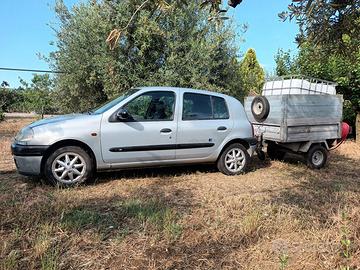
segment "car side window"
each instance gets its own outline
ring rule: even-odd
[[[211,99],[209,95],[190,93],[184,93],[183,100],[183,120],[198,120],[211,119],[212,117],[212,110]]]
[[[212,96],[213,114],[213,118],[216,119],[228,119],[229,117],[228,109],[224,98]]]
[[[182,120],[200,120],[221,119],[228,119],[229,117],[228,109],[224,98],[204,94],[190,93],[184,93],[183,98],[183,111]]]
[[[124,107],[130,114],[134,121],[156,121],[173,120],[174,109],[175,103],[175,93],[168,91],[154,91],[152,92],[147,92],[139,96],[127,103]]]

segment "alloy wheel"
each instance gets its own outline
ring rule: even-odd
[[[62,183],[67,184],[71,184],[76,183],[81,181],[86,171],[86,164],[84,158],[80,155],[76,153],[71,152],[63,153],[56,157],[52,163],[52,173],[56,180]]]
[[[233,148],[229,150],[225,157],[225,165],[228,170],[234,173],[238,173],[239,172],[244,168],[246,160],[245,159],[245,155],[242,149],[238,148]]]

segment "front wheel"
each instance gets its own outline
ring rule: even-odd
[[[308,152],[306,156],[307,166],[312,169],[319,169],[325,166],[328,157],[328,153],[327,149],[320,145],[312,145]]]
[[[227,147],[222,153],[218,160],[217,164],[218,170],[227,175],[236,175],[245,172],[247,169],[250,161],[250,157],[246,149],[242,144],[238,143],[234,143]]]
[[[50,184],[64,186],[73,186],[84,182],[91,178],[94,169],[93,164],[91,158],[87,152],[81,148],[76,146],[65,146],[67,147],[62,147],[53,152],[47,159],[45,163],[44,170],[44,174]]]

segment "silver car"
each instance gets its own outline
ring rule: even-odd
[[[182,88],[164,87],[143,87],[131,90],[100,107],[87,113],[66,115],[54,117],[37,121],[23,128],[17,135],[11,147],[18,172],[24,175],[40,175],[45,177],[50,183],[68,186],[84,182],[92,177],[96,171],[112,170],[128,168],[196,163],[217,163],[218,170],[228,175],[234,175],[245,171],[248,166],[250,158],[255,150],[257,142],[253,135],[252,127],[248,120],[241,103],[235,98],[222,94],[206,91]]]

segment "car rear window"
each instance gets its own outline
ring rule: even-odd
[[[188,93],[184,93],[183,100],[183,113],[182,120],[198,120],[221,119],[225,119],[229,118],[229,115],[225,100],[221,97],[217,97],[204,94]]]

